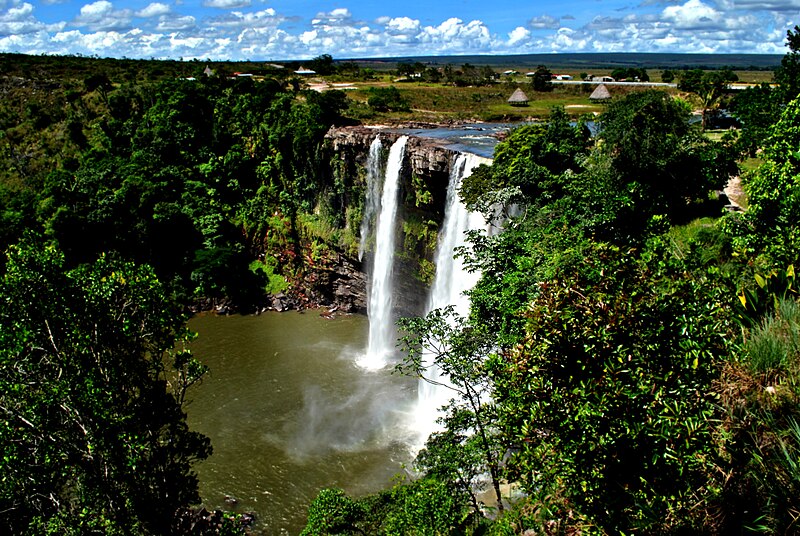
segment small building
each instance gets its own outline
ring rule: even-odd
[[[569,81],[573,80],[573,76],[566,74],[558,74],[553,76],[554,79],[560,81]]]
[[[599,84],[592,94],[590,95],[589,99],[592,101],[605,101],[611,99],[611,95],[608,89],[605,84]]]
[[[514,70],[507,70],[503,72],[503,75],[508,76],[518,75],[519,73],[518,71]]]
[[[295,71],[294,72],[295,74],[300,75],[308,76],[316,74],[316,72],[312,70],[302,68]]]
[[[508,100],[508,103],[513,106],[527,106],[529,100],[526,94],[522,90],[518,88],[512,94]]]

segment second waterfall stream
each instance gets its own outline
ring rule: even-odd
[[[394,314],[394,271],[400,183],[408,138],[402,135],[391,146],[385,166],[380,163],[381,143],[378,137],[373,141],[368,159],[367,196],[362,232],[361,254],[366,248],[367,241],[374,235],[374,245],[369,274],[368,301],[369,333],[367,351],[358,359],[358,365],[368,370],[377,370],[395,364],[397,335]],[[475,167],[491,160],[469,153],[458,153],[451,163],[443,219],[439,232],[435,261],[435,276],[427,299],[425,313],[451,305],[459,316],[466,316],[469,312],[469,300],[465,293],[477,283],[480,273],[467,271],[461,258],[456,255],[458,248],[466,245],[466,233],[472,230],[487,231],[487,224],[481,214],[468,211],[458,195],[462,180],[470,175]],[[416,439],[414,447],[419,449],[430,434],[438,429],[439,409],[448,402],[452,395],[448,379],[433,362],[433,356],[426,356],[428,367],[418,385],[418,395],[409,426]]]
[[[426,313],[452,304],[456,313],[461,316],[468,316],[470,303],[465,293],[475,285],[480,277],[480,273],[467,271],[461,258],[456,256],[457,249],[466,245],[466,232],[472,230],[489,231],[484,217],[479,213],[469,211],[460,199],[458,191],[464,178],[470,176],[474,168],[483,163],[490,163],[491,160],[469,153],[459,153],[452,164],[448,187],[444,220],[440,232],[435,261],[436,273],[427,301]],[[414,429],[418,435],[420,447],[430,434],[440,428],[436,421],[439,416],[439,409],[448,402],[453,395],[448,379],[432,361],[432,356],[427,356],[427,367],[424,378],[419,380],[417,407],[414,413]]]

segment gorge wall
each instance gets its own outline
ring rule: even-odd
[[[450,169],[458,153],[433,138],[409,137],[399,185],[400,205],[396,219],[395,314],[399,316],[419,315],[424,313],[427,290],[434,276],[434,258],[439,230],[444,217]],[[336,211],[350,216],[341,218],[346,231],[357,234],[366,193],[366,166],[369,148],[376,136],[380,137],[385,152],[403,134],[385,129],[362,127],[341,127],[331,129],[327,134],[321,157],[326,173],[330,173],[331,183],[340,185],[342,193],[327,203]],[[312,267],[307,271],[304,284],[312,302],[333,306],[348,312],[367,312],[367,276],[372,258],[373,247],[369,245],[361,262],[352,248],[339,247],[326,265]]]

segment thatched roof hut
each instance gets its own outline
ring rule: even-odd
[[[599,84],[592,94],[590,95],[589,99],[593,101],[598,101],[607,100],[611,99],[611,95],[608,89],[605,84]]]
[[[518,88],[512,94],[508,100],[508,103],[513,106],[527,106],[529,100],[526,94],[522,90]]]

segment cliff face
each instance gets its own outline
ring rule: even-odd
[[[417,137],[409,137],[400,183],[400,207],[396,221],[395,314],[402,316],[416,315],[424,313],[427,290],[433,276],[433,263],[439,227],[443,220],[450,167],[457,153],[442,146],[437,140]],[[381,129],[362,127],[331,128],[327,135],[322,158],[328,165],[328,171],[347,193],[339,204],[340,212],[358,215],[344,225],[357,229],[362,212],[366,189],[366,168],[369,148],[376,136],[380,138],[386,151],[402,134]],[[341,251],[324,270],[314,270],[307,278],[307,291],[320,299],[321,303],[331,304],[350,312],[366,312],[368,298],[367,275],[373,257],[368,247],[362,263]]]
[[[388,147],[398,139],[402,134],[378,128],[358,127],[332,127],[326,136],[328,146],[333,153],[343,158],[353,154],[361,165],[365,165],[369,147],[376,136],[380,137],[384,147]],[[429,138],[410,137],[407,146],[407,156],[410,166],[410,172],[415,175],[420,176],[448,175],[452,160],[457,153],[441,145],[437,140]]]

